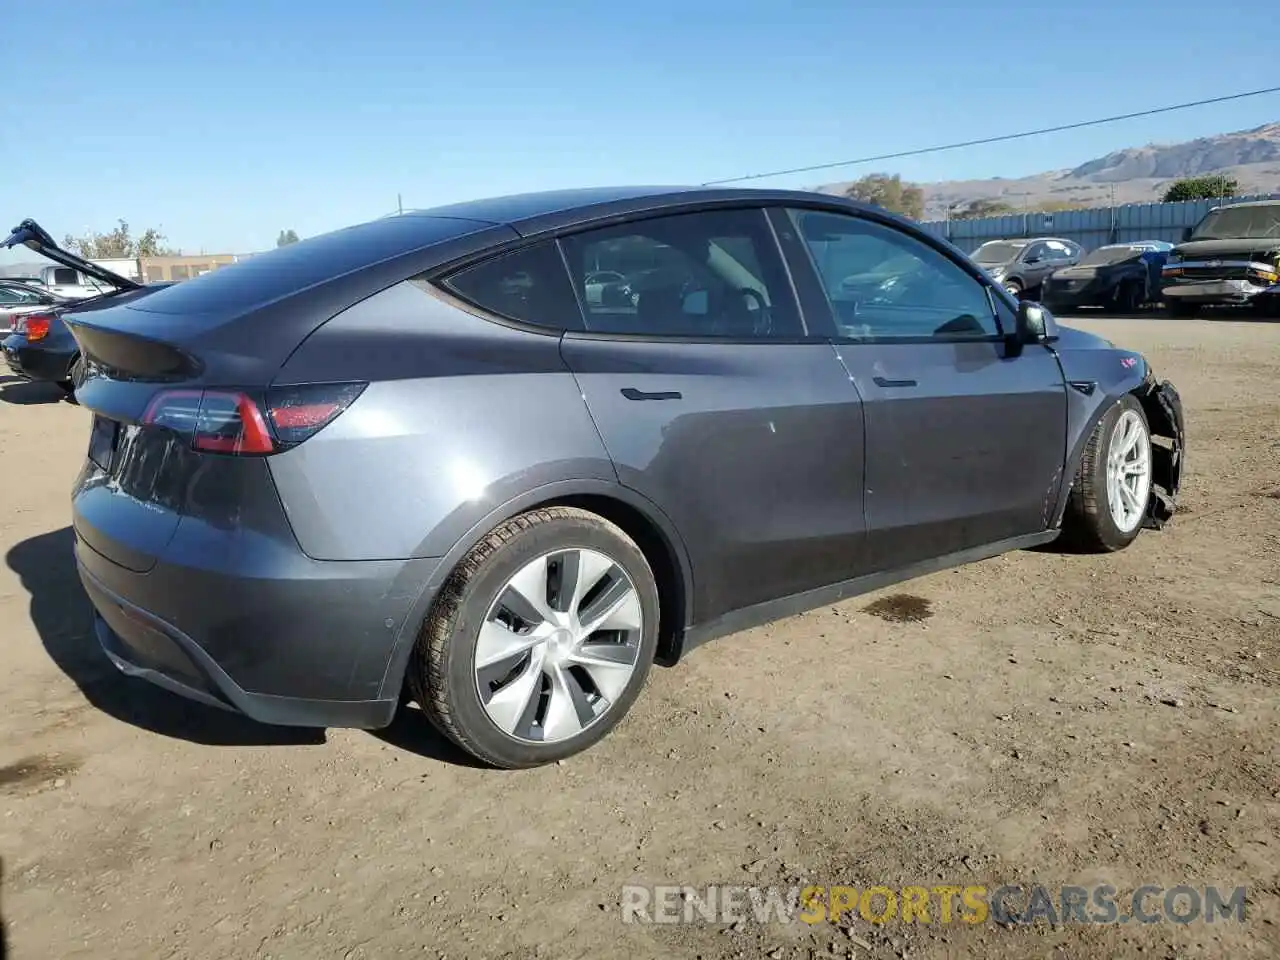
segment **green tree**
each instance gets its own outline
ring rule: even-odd
[[[63,245],[86,259],[131,258],[143,256],[162,256],[175,255],[179,252],[165,243],[166,236],[155,228],[147,228],[139,238],[132,236],[128,223],[120,218],[116,227],[107,233],[92,232],[82,238],[68,235],[64,238]]]
[[[283,247],[290,244],[298,242],[299,238],[296,232],[292,229],[280,231],[276,243],[277,247]]]
[[[925,198],[923,190],[917,185],[902,181],[898,174],[872,173],[849,185],[844,191],[847,196],[917,220],[923,219]]]
[[[1165,203],[1204,199],[1216,199],[1238,195],[1239,185],[1235,178],[1224,175],[1208,175],[1177,180],[1167,188],[1163,197]]]

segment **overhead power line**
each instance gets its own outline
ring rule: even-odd
[[[1013,133],[866,157],[753,174],[704,182],[703,187],[826,170],[841,167],[917,156],[944,151],[1017,140],[1053,133],[1084,128],[1197,107],[1215,104],[1280,92],[1279,86],[1148,109],[1130,113]]]

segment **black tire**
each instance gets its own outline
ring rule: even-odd
[[[1113,434],[1122,415],[1127,411],[1135,411],[1142,423],[1150,443],[1150,428],[1140,403],[1131,395],[1125,395],[1111,407],[1098,423],[1085,446],[1075,477],[1063,519],[1060,542],[1063,547],[1081,552],[1100,553],[1122,550],[1135,540],[1143,528],[1142,521],[1131,531],[1125,532],[1116,524],[1108,504],[1106,469],[1108,452]]]
[[[1111,307],[1116,313],[1129,314],[1137,313],[1141,306],[1143,298],[1143,291],[1139,283],[1132,281],[1124,281],[1118,286],[1112,299]]]
[[[604,738],[629,710],[642,689],[657,648],[660,604],[655,578],[643,552],[620,528],[596,514],[577,508],[552,507],[533,510],[503,523],[477,544],[457,566],[441,590],[419,634],[406,678],[416,700],[433,725],[464,750],[488,765],[509,769],[535,767],[580,753]],[[585,547],[605,554],[625,571],[635,586],[644,618],[636,666],[624,692],[601,717],[572,738],[547,744],[533,743],[510,736],[490,720],[479,697],[474,670],[474,656],[480,627],[499,593],[524,565],[549,552]]]
[[[1187,318],[1192,318],[1198,315],[1200,308],[1198,304],[1180,302],[1176,300],[1166,302],[1165,309],[1167,316],[1180,319]]]
[[[1021,282],[1015,279],[1002,281],[1002,285],[1006,291],[1016,300],[1020,300],[1023,296],[1025,291]]]

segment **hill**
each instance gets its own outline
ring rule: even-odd
[[[962,206],[978,199],[1002,200],[1017,209],[1053,202],[1082,206],[1158,202],[1171,181],[1204,174],[1224,174],[1238,179],[1241,194],[1280,192],[1280,122],[1273,122],[1248,130],[1207,137],[1176,144],[1151,144],[1119,150],[1068,169],[1046,172],[1022,178],[1000,178],[920,184],[926,193],[925,219],[944,219],[948,207]],[[850,181],[818,187],[821,192],[842,193]]]

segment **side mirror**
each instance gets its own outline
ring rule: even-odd
[[[1023,262],[1029,265],[1037,264],[1041,262],[1043,258],[1039,256],[1027,256]]]
[[[1032,301],[1023,300],[1019,303],[1016,314],[1015,327],[1015,337],[1018,343],[1023,344],[1036,343],[1045,340],[1048,335],[1048,326],[1045,309],[1039,304]]]
[[[1189,241],[1193,235],[1194,227],[1185,227],[1181,233],[1181,238],[1183,242]]]

